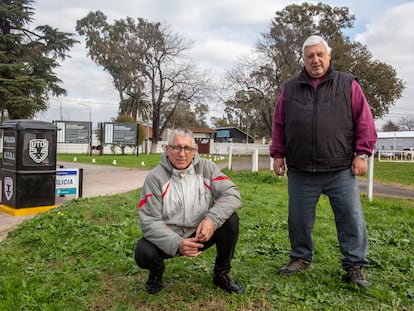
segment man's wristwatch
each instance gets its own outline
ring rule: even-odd
[[[362,155],[358,155],[356,156],[366,161],[369,159],[369,156],[365,154],[360,154]]]

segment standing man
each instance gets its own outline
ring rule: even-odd
[[[367,173],[367,161],[373,151],[377,137],[372,113],[361,88],[355,77],[349,74],[335,71],[331,63],[331,49],[322,37],[314,35],[306,39],[302,48],[304,68],[300,74],[286,83],[279,97],[274,116],[270,154],[274,161],[274,172],[279,176],[284,176],[287,164],[288,172],[289,215],[288,224],[291,248],[289,264],[278,271],[283,274],[290,275],[301,270],[312,269],[313,253],[314,247],[312,233],[315,221],[316,205],[322,193],[328,196],[334,213],[339,243],[343,256],[342,267],[346,272],[345,280],[364,288],[369,285],[362,269],[370,264],[366,258],[367,246],[367,236],[365,223],[361,207],[357,177]]]
[[[163,288],[162,278],[165,266],[164,259],[180,256],[198,257],[205,250],[216,243],[217,255],[214,268],[213,283],[229,293],[243,293],[243,287],[231,279],[229,275],[231,260],[233,256],[239,233],[239,219],[235,211],[241,207],[241,199],[237,186],[210,161],[200,157],[196,150],[195,140],[192,131],[185,129],[176,129],[171,134],[165,151],[162,155],[160,164],[150,172],[145,181],[141,193],[138,212],[143,236],[136,246],[135,259],[138,266],[149,271],[149,277],[146,283],[146,289],[148,293],[155,294]]]

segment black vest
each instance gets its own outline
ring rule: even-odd
[[[351,104],[351,93],[352,81],[356,78],[349,74],[336,71],[331,67],[326,75],[316,89],[309,82],[310,77],[305,70],[297,77],[287,82],[285,86],[286,99],[284,104],[285,116],[286,159],[288,168],[292,170],[311,172],[335,171],[350,168],[354,155],[354,134]]]

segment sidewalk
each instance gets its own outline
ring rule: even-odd
[[[135,190],[142,187],[149,170],[141,170],[130,168],[111,166],[104,166],[91,164],[75,163],[70,163],[58,162],[57,167],[62,165],[66,168],[83,168],[83,197],[94,197],[102,195],[109,195],[123,193]],[[0,242],[6,238],[8,233],[25,220],[36,216],[37,215],[19,216],[12,216],[4,212],[0,211]],[[67,201],[73,198],[75,196],[68,196],[66,197],[56,197],[56,205],[60,206]]]

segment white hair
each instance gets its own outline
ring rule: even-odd
[[[328,54],[330,54],[332,49],[331,49],[325,39],[318,35],[312,35],[307,38],[303,44],[302,49],[302,54],[304,58],[304,52],[306,47],[316,45],[322,42],[326,49]]]
[[[190,129],[186,128],[178,128],[173,130],[169,138],[168,143],[170,145],[172,144],[173,140],[176,135],[190,137],[192,138],[192,141],[193,147],[197,147],[196,146],[194,135],[192,131]]]

